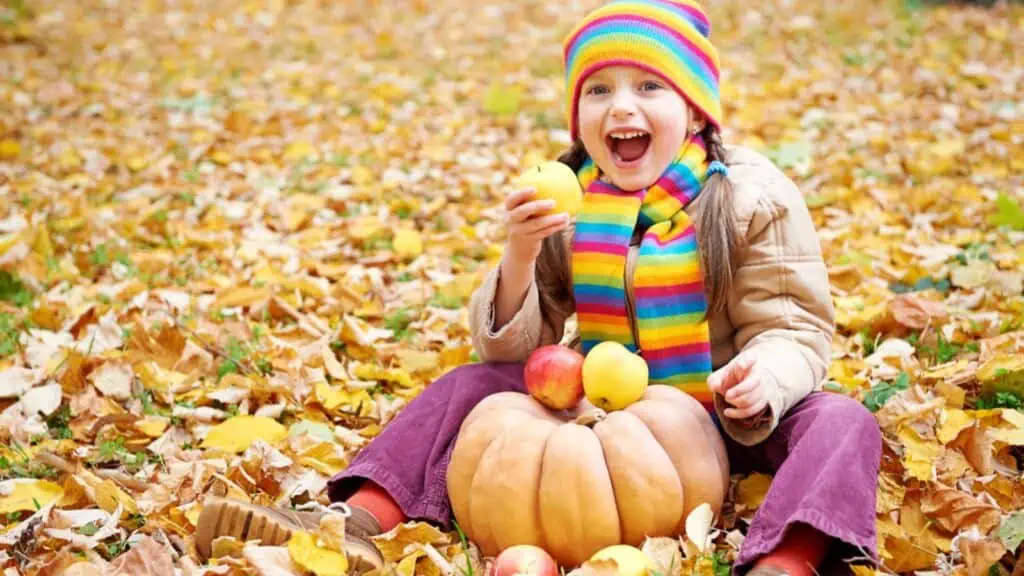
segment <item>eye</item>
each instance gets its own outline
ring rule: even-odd
[[[607,93],[608,89],[605,85],[601,84],[593,84],[586,90],[586,94],[599,95]]]
[[[649,80],[645,81],[641,84],[641,91],[650,91],[662,89],[664,87],[658,82]]]

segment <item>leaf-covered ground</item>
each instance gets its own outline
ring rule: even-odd
[[[323,526],[320,549],[306,537],[287,549],[220,543],[214,562],[197,567],[192,537],[203,495],[228,494],[264,504],[324,502],[323,485],[423,387],[450,368],[472,361],[464,304],[503,246],[500,206],[510,176],[565,149],[560,51],[561,36],[595,1],[549,2],[530,0],[198,1],[19,0],[0,6],[0,496],[0,561],[9,574],[167,574],[173,564],[188,574],[239,574],[277,566],[286,574],[331,558],[331,526]],[[723,52],[726,141],[763,150],[800,184],[811,207],[829,265],[839,326],[828,389],[860,399],[875,412],[886,437],[877,510],[883,572],[1010,573],[1024,532],[1024,450],[1024,301],[1022,297],[1024,149],[1024,10],[1019,4],[988,9],[904,1],[802,2],[711,2],[715,39]],[[398,573],[439,573],[480,559],[457,538],[413,523],[381,542]],[[710,554],[683,563],[702,574],[724,571],[769,478],[738,478]],[[651,555],[670,558],[677,545],[651,541]]]

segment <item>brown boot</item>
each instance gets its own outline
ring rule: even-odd
[[[242,541],[260,540],[263,545],[274,546],[285,545],[295,531],[318,529],[321,518],[328,512],[306,512],[255,505],[232,499],[214,497],[207,499],[198,520],[195,538],[197,550],[203,559],[209,559],[212,553],[212,543],[216,538],[230,536]],[[380,526],[369,512],[353,506],[351,515],[346,520],[346,535],[345,552],[349,560],[349,574],[358,575],[383,566],[383,558],[369,538],[380,533]]]

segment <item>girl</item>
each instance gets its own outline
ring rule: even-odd
[[[734,572],[760,575],[832,573],[822,562],[852,556],[877,558],[874,507],[882,440],[874,417],[854,399],[818,390],[827,372],[834,321],[828,279],[812,220],[796,186],[764,157],[745,148],[725,148],[720,141],[719,58],[709,39],[709,20],[695,0],[618,0],[592,11],[566,38],[564,46],[568,121],[575,145],[559,159],[577,171],[585,195],[574,225],[567,214],[542,215],[552,204],[535,199],[531,190],[516,191],[506,201],[508,237],[503,259],[472,296],[470,307],[474,346],[483,362],[453,370],[425,389],[329,486],[330,498],[349,507],[350,554],[362,569],[380,564],[366,538],[412,517],[451,527],[445,480],[448,461],[461,421],[482,398],[501,391],[524,391],[522,362],[537,347],[562,341],[566,319],[575,311],[579,333],[570,338],[584,353],[601,340],[617,340],[646,358],[652,382],[675,384],[705,403],[725,436],[732,470],[770,472],[774,479],[739,551]],[[217,534],[281,539],[308,519],[222,500],[208,502],[199,521],[198,542],[201,552]]]

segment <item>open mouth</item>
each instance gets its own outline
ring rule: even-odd
[[[628,167],[637,164],[644,156],[648,150],[651,142],[651,135],[647,132],[640,130],[616,130],[606,135],[606,142],[616,163],[623,167]]]

